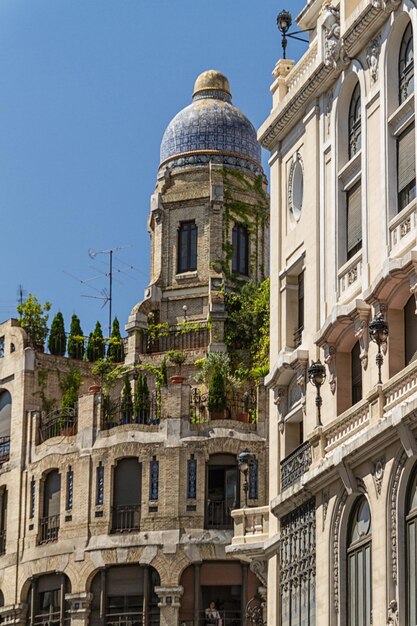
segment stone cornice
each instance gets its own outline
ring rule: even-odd
[[[271,151],[275,148],[277,143],[283,139],[304,114],[306,105],[308,101],[323,94],[336,79],[343,69],[343,66],[335,67],[331,65],[326,65],[323,53],[319,49],[315,62],[310,67],[310,71],[305,72],[303,79],[298,82],[295,93],[288,94],[280,104],[271,113],[258,132],[258,139],[262,146]],[[341,37],[342,46],[346,55],[351,59],[362,49],[388,18],[389,14],[399,6],[400,2],[395,0],[364,0],[358,13]],[[288,85],[299,65],[298,63],[285,79]],[[299,63],[303,62],[302,58]]]

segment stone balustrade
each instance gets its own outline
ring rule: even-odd
[[[234,535],[232,541],[232,545],[239,544],[258,544],[268,538],[269,530],[269,506],[262,506],[260,507],[251,507],[240,509],[236,509],[231,512],[232,517],[234,521]]]
[[[397,253],[403,252],[403,249],[410,247],[415,243],[417,219],[417,201],[415,200],[408,205],[408,206],[392,219],[389,225],[390,239],[391,255],[397,256]]]

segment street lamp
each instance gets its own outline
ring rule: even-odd
[[[282,10],[277,17],[277,26],[282,35],[282,39],[283,59],[286,59],[287,36],[297,40],[305,43],[309,43],[309,41],[300,37],[296,36],[300,33],[309,32],[314,29],[304,29],[292,32],[288,32],[292,24],[292,17],[290,11]]]
[[[255,460],[256,456],[247,449],[239,453],[237,460],[239,469],[242,473],[244,477],[243,488],[245,500],[245,508],[249,507],[248,506],[248,491],[249,487],[248,482],[248,475],[249,469],[253,464]]]
[[[286,35],[292,23],[292,17],[290,13],[286,10],[282,10],[277,17],[277,26],[282,35],[282,39],[283,59],[286,59],[286,53],[287,39]]]
[[[381,369],[383,362],[383,356],[381,350],[381,346],[386,343],[388,337],[389,331],[388,323],[383,318],[381,314],[378,314],[369,324],[369,333],[371,340],[377,344],[378,350],[376,357],[376,362],[378,369],[378,384],[382,384],[381,373]]]
[[[326,372],[325,365],[322,364],[320,360],[315,361],[317,362],[312,361],[310,366],[307,371],[308,378],[311,383],[316,387],[316,397],[315,402],[317,409],[317,423],[315,427],[322,426],[321,419],[321,412],[322,400],[320,390],[321,386],[324,384],[326,377]]]

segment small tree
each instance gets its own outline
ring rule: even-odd
[[[145,375],[139,374],[136,385],[135,392],[135,401],[134,406],[136,419],[137,419],[139,423],[145,423],[149,420],[150,397],[147,379]]]
[[[69,408],[74,409],[78,400],[78,395],[82,380],[81,379],[81,374],[79,369],[75,367],[70,367],[69,371],[65,375],[60,382],[60,386],[63,393],[61,404],[61,408]]]
[[[66,337],[64,323],[64,319],[62,313],[58,312],[55,316],[52,322],[51,328],[48,340],[48,349],[52,355],[64,356],[66,349]]]
[[[124,351],[123,340],[121,336],[120,330],[120,326],[117,317],[115,317],[112,326],[111,336],[109,342],[107,353],[107,358],[112,362],[119,363],[123,362],[124,358]]]
[[[178,366],[179,371],[179,375],[181,375],[181,372],[182,366],[186,359],[186,354],[184,351],[178,350],[168,350],[167,354],[169,361]]]
[[[129,377],[128,375],[125,375],[124,380],[122,392],[121,407],[121,416],[122,422],[126,423],[130,423],[132,421],[133,409],[133,404],[131,388]]]
[[[227,402],[226,397],[225,378],[219,366],[215,366],[213,370],[209,385],[208,404],[208,408],[210,412],[222,412],[225,410]]]
[[[84,338],[82,330],[80,325],[80,321],[77,315],[73,314],[71,319],[70,334],[68,340],[68,357],[76,359],[83,359],[84,353]]]
[[[36,296],[29,294],[26,300],[17,306],[17,310],[19,314],[20,324],[22,328],[26,331],[35,349],[43,350],[48,330],[47,323],[49,317],[47,313],[51,307],[51,303],[46,301],[44,305],[41,305]]]
[[[101,325],[98,320],[93,333],[90,333],[87,346],[86,352],[87,360],[93,362],[104,358],[105,347],[103,335]]]

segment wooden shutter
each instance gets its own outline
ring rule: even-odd
[[[400,192],[407,187],[408,184],[415,180],[416,176],[415,153],[415,127],[413,123],[399,136],[397,144],[397,157],[398,161],[397,166],[398,192]]]
[[[349,259],[352,254],[350,254],[355,248],[360,246],[362,240],[361,225],[361,183],[359,182],[347,192],[347,256]]]

